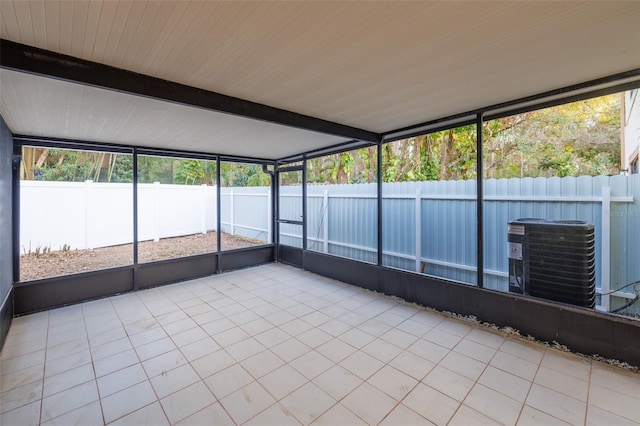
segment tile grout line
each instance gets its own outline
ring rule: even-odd
[[[237,365],[253,379],[253,381],[249,384],[254,383],[255,383],[263,389],[270,397],[274,399],[275,402],[254,415],[250,418],[246,420],[242,423],[246,423],[272,407],[279,404],[281,399],[285,398],[287,396],[285,396],[279,400],[267,389],[260,383],[259,379],[255,377],[248,371],[244,367],[244,366],[231,355],[227,353],[228,355],[236,361],[233,365]],[[259,318],[267,322],[273,326],[274,327],[267,329],[269,330],[262,331],[265,332],[273,329],[277,329],[282,331],[286,334],[290,336],[290,339],[285,340],[287,341],[292,339],[296,337],[290,335],[290,334],[285,331],[280,329],[277,325],[272,323],[268,320],[262,315],[259,315]],[[214,395],[214,396],[221,407],[224,411],[235,424],[238,424],[231,414],[220,400]],[[242,325],[240,325],[232,320],[230,320],[235,326],[239,328],[250,336],[249,338],[254,338],[256,337],[251,334],[250,334],[245,330],[242,327]],[[231,298],[234,302],[234,303],[238,304],[246,309],[247,310],[251,310],[245,306],[240,302],[232,298]],[[265,349],[258,353],[263,353],[267,351],[273,353],[270,349],[270,348],[265,346]],[[245,385],[227,395],[226,397],[230,395],[247,386],[249,385]],[[213,336],[209,336],[221,347],[221,350],[224,350],[225,348],[217,342]],[[297,388],[288,394],[286,395],[288,395],[294,392],[301,387],[309,383],[309,380],[303,385]],[[288,363],[277,355],[278,354],[273,354],[277,357],[284,362],[286,366]],[[268,304],[272,303],[260,297],[261,300]],[[214,375],[231,367],[231,366],[228,367],[218,372],[213,374]],[[233,283],[234,287],[239,288],[239,287]],[[295,418],[296,418],[292,413],[290,414]],[[211,308],[215,309],[216,311],[218,310],[213,307]],[[226,319],[227,316],[223,314]],[[278,309],[282,310],[281,308]],[[260,343],[259,340],[258,343]],[[209,388],[208,385],[207,388]]]
[[[159,317],[164,315],[168,315],[176,311],[166,313],[157,315],[152,312],[144,301],[145,300],[141,300],[141,301],[149,311],[153,317],[157,322],[159,326],[164,332],[170,340],[176,347],[180,354],[185,358],[186,364],[195,371],[197,376],[199,380],[173,392],[168,394],[163,398],[166,398],[191,386],[197,383],[202,382],[204,386],[208,388],[204,380],[197,372],[193,367],[191,363],[183,352],[181,347],[174,341],[172,335],[166,330],[164,325],[160,322]],[[172,424],[167,413],[167,412],[161,402],[161,398],[160,398],[149,377],[146,371],[143,366],[143,371],[144,371],[148,381],[156,397],[156,400],[162,411],[167,421],[170,426]],[[173,302],[170,295],[168,295],[160,289],[160,291],[163,295],[165,297],[170,300],[177,310],[183,313],[197,325],[192,328],[199,328],[208,335],[201,325],[194,321],[190,314],[185,313],[183,308],[181,308],[178,304]],[[212,403],[193,413],[192,413],[183,419],[177,420],[180,422],[185,420],[199,412],[216,403],[219,402],[216,396],[212,393],[214,400]],[[195,295],[193,296],[197,297],[205,303],[202,299]],[[170,323],[176,322],[181,320],[177,320]],[[136,349],[132,342],[132,346],[134,346],[134,350]],[[174,369],[168,370],[170,371],[175,370]],[[162,356],[162,354],[156,356]],[[190,292],[192,295],[194,294]],[[165,352],[165,354],[169,352]],[[151,359],[156,357],[152,357]],[[140,363],[142,364],[142,360]]]
[[[45,339],[45,357],[43,365],[42,389],[41,392],[40,403],[39,424],[42,424],[42,420],[44,400],[44,390],[46,374],[46,369],[47,357],[49,348],[48,345],[49,335],[49,331],[51,316],[49,311],[47,317],[47,331]]]
[[[521,407],[520,408],[518,415],[516,419],[516,424],[519,422],[525,407],[529,405],[526,404],[534,384],[535,378],[536,378],[542,364],[542,360],[544,359],[545,350],[536,368],[536,371],[532,378],[529,382],[529,386]],[[557,418],[548,413],[544,413],[551,416]]]
[[[588,421],[589,410],[591,393],[591,384],[593,368],[593,359],[589,357],[589,371],[587,387],[587,396],[586,396],[584,424],[586,426]]]
[[[102,398],[100,395],[100,388],[98,385],[98,375],[96,371],[96,368],[93,357],[93,353],[91,350],[91,336],[89,336],[89,329],[87,326],[87,319],[85,316],[85,306],[84,302],[81,306],[82,314],[82,321],[84,324],[84,329],[87,336],[87,345],[89,348],[89,355],[91,358],[91,367],[93,370],[93,377],[95,381],[96,385],[96,392],[98,395],[98,401],[100,408],[100,413],[102,416],[102,424],[106,424],[104,415],[104,411],[102,407]],[[110,305],[113,306],[113,301],[109,300]]]
[[[96,390],[96,394],[98,397],[98,404],[100,407],[100,413],[102,416],[102,423],[105,424],[104,417],[104,412],[102,409],[102,398],[100,398],[100,388],[98,388],[98,378],[96,374],[96,368],[93,362],[93,354],[91,351],[91,340],[89,337],[89,330],[87,327],[87,321],[84,314],[86,304],[86,303],[81,303],[79,308],[82,315],[82,323],[87,341],[87,345],[91,359],[91,369],[93,372],[93,380],[95,384]],[[80,407],[76,408],[68,412],[70,413],[74,411],[85,407],[95,401],[92,401]],[[75,386],[80,386],[85,383],[81,383]],[[66,413],[62,413],[61,415],[68,414]]]
[[[403,397],[398,400],[396,400],[396,404],[394,406],[378,423],[382,422],[389,416],[401,405],[402,405],[408,409],[424,419],[428,422],[430,421],[409,407],[408,407],[401,403],[422,383],[427,386],[429,386],[422,382],[433,368],[439,364],[434,363],[434,367],[431,368],[422,378],[417,380],[417,382]],[[429,327],[432,327],[420,336],[419,337],[412,334],[415,337],[417,337],[413,343],[406,348],[399,348],[403,350],[384,365],[396,369],[391,364],[391,362],[407,351],[410,346],[414,344],[421,339],[430,331],[434,329],[438,324],[442,323],[442,320],[435,325]],[[396,330],[404,332],[403,330],[396,328],[401,324],[409,320],[414,317],[417,313],[417,312],[412,315],[394,326],[391,330]],[[405,375],[407,373],[401,372]],[[426,326],[428,324],[422,324]],[[389,343],[393,345],[393,343],[387,342]],[[414,378],[411,375],[410,377]],[[435,390],[439,392],[439,390]],[[412,333],[407,333],[410,334]],[[383,340],[385,339],[380,339]]]
[[[404,401],[408,396],[412,392],[422,383],[425,384],[421,381],[430,373],[428,371],[421,379],[417,380],[417,383],[401,398],[397,400],[393,408],[387,413],[383,417],[379,422],[379,423],[383,421],[390,415],[391,415],[398,406],[402,405],[402,401]],[[406,348],[402,348],[397,346],[390,342],[386,342],[385,340],[380,337],[376,337],[377,340],[381,340],[392,345],[397,347],[402,350],[400,353],[387,362],[379,369],[368,377],[368,378],[364,380],[364,383],[368,383],[368,384],[376,389],[381,390],[367,381],[370,379],[371,378],[385,367],[388,366],[395,369],[390,363],[397,358],[406,351],[408,351],[408,349],[411,345]],[[436,328],[440,324],[445,320],[443,319],[434,325],[420,323],[422,325],[430,328],[419,336],[416,336],[411,333],[407,333],[412,335],[416,338],[412,345],[423,338],[430,331]],[[392,330],[396,330],[405,332],[397,327],[400,325],[409,320],[419,313],[417,311],[410,316],[405,318],[400,322],[394,326],[391,327],[387,332]],[[429,420],[420,414],[416,412],[409,407],[405,407],[419,416],[423,418],[428,422]],[[390,311],[393,307],[391,307],[371,318],[376,318],[386,312]],[[380,390],[385,394],[395,399],[395,398],[389,395],[385,392]],[[434,367],[439,364],[434,363]],[[397,303],[394,307],[401,304]],[[383,323],[387,326],[389,324]],[[401,372],[405,375],[407,373]],[[421,357],[419,355],[415,355]],[[439,392],[439,390],[435,390]],[[374,301],[370,302],[373,303]]]
[[[112,420],[110,423],[112,423],[127,416],[145,408],[157,401],[168,423],[171,424],[156,392],[151,383],[146,370],[144,368],[135,348],[136,348],[131,339],[131,335],[127,330],[118,310],[112,300],[111,301],[114,311],[120,322],[138,361],[138,363],[133,365],[139,364],[146,378],[146,381],[149,385],[156,396],[156,400],[133,411],[124,414],[118,418]],[[135,294],[137,300],[144,305],[146,310],[150,312],[147,306],[142,299]],[[116,394],[139,384],[137,383],[120,390],[112,395]],[[105,375],[106,376],[112,374],[125,368],[129,368],[130,367],[125,367]],[[104,415],[104,409],[103,411],[103,421],[105,425],[107,424]],[[102,398],[100,398],[101,404],[102,407]]]
[[[78,303],[78,308],[82,315],[82,320],[85,332],[85,337],[87,344],[87,350],[89,351],[89,355],[91,359],[90,363],[93,371],[93,379],[96,383],[96,389],[98,397],[98,402],[100,402],[100,408],[102,413],[101,401],[98,387],[97,386],[97,379],[93,362],[93,356],[90,349],[89,340],[89,336],[84,313],[84,302],[79,304]],[[57,416],[49,420],[49,421],[83,408],[97,401],[91,401],[86,404],[63,413],[58,414]],[[61,393],[88,383],[93,380],[88,381],[76,384],[66,389],[59,390],[59,391],[47,396],[48,397]],[[56,373],[53,377],[59,375],[68,373],[74,370],[74,368],[69,368],[71,369]],[[62,345],[70,342],[63,342],[58,345]],[[62,359],[61,357],[55,360]],[[104,422],[104,416],[103,418],[103,424]],[[44,399],[43,395],[42,402]],[[89,363],[83,365],[88,365]],[[43,390],[44,392],[44,385]]]
[[[106,424],[103,407],[102,406],[102,399],[100,394],[100,390],[98,384],[98,379],[95,367],[93,354],[91,350],[91,341],[88,329],[87,324],[85,313],[85,305],[83,302],[80,309],[82,313],[83,322],[87,340],[87,344],[91,361],[91,363],[98,400],[102,417],[103,424]]]
[[[187,356],[183,352],[181,346],[177,345],[172,336],[165,330],[163,325],[159,323],[161,327],[180,352],[187,362],[186,366],[187,365],[195,371],[197,376],[199,380],[197,382],[193,383],[166,396],[165,398],[178,392],[184,389],[197,383],[202,382],[205,387],[209,390],[214,399],[212,403],[195,412],[190,414],[183,419],[178,421],[181,422],[212,406],[217,403],[229,418],[236,424],[235,420],[233,418],[218,398],[208,386],[205,381],[195,369],[192,364],[193,361],[187,359]],[[235,360],[225,349],[222,345],[221,345],[211,336],[203,329],[201,324],[194,320],[192,316],[184,311],[185,310],[176,304],[174,305],[182,312],[186,314],[188,318],[192,320],[197,325],[191,329],[197,328],[203,331],[207,335],[206,339],[207,337],[211,339],[221,348],[213,352],[217,352],[221,350],[225,351],[225,353]],[[227,319],[227,316],[221,313],[207,302],[200,297],[192,292],[190,292],[192,295],[200,300],[214,311],[224,316],[222,317]],[[167,421],[171,424],[166,413],[161,403],[160,405],[162,410],[167,418]],[[237,361],[234,365],[240,364]],[[157,392],[153,389],[157,396]],[[234,323],[238,328],[238,325]],[[203,355],[204,357],[209,355]],[[240,365],[241,369],[243,367]],[[203,358],[201,357],[196,359]],[[225,369],[219,370],[221,371]],[[211,288],[210,286],[207,287]],[[205,338],[201,339],[204,340]]]
[[[482,371],[474,381],[473,385],[471,387],[466,393],[465,395],[459,403],[458,406],[451,416],[447,422],[448,425],[459,411],[461,407],[466,406],[464,403],[468,396],[477,384],[484,373],[489,367],[490,363],[498,352],[499,349],[496,349],[490,360],[484,363],[484,367]],[[456,347],[477,327],[471,326],[471,328],[461,339],[454,347],[450,349],[449,353],[454,352]],[[440,362],[435,365],[440,367],[440,364],[446,356],[445,355]],[[480,413],[489,418],[492,418],[484,413]],[[441,366],[441,367],[446,369],[450,371],[446,366]],[[492,420],[496,420],[493,417]],[[481,343],[476,342],[480,345]],[[465,354],[460,354],[463,355]]]
[[[264,389],[275,401],[275,402],[259,412],[249,419],[247,419],[245,423],[258,416],[262,413],[274,406],[277,405],[281,405],[280,400],[281,401],[301,388],[305,386],[310,383],[316,386],[319,386],[314,383],[313,384],[313,379],[308,379],[307,377],[303,375],[303,377],[305,377],[305,383],[290,392],[286,395],[285,394],[282,398],[278,399],[267,389],[260,383],[258,379],[254,377],[254,381]],[[310,350],[288,362],[281,358],[276,354],[273,354],[283,361],[287,365],[297,371],[294,367],[290,366],[290,362],[302,357],[303,356],[313,351],[317,353],[321,356],[323,356],[322,354],[316,351],[316,348],[310,348]],[[290,337],[291,338],[286,341],[293,339],[294,339],[304,345],[304,343],[299,341],[296,337],[297,336],[292,336],[284,330],[281,329],[278,325],[271,323],[274,327],[275,328],[282,331]],[[319,418],[339,403],[338,399],[337,401],[336,399],[335,403],[328,407],[324,412],[319,414],[318,417]],[[308,322],[303,319],[299,316],[294,317],[291,321],[301,320],[308,323]],[[323,313],[318,309],[312,309],[312,312],[306,314],[302,316],[304,316],[308,315],[312,313],[318,312]],[[320,390],[332,399],[334,398],[332,396],[327,394],[322,388],[318,387]],[[260,316],[263,320],[268,322],[270,323],[271,322],[264,317],[265,316]],[[265,347],[265,351],[262,352],[270,351],[272,353],[273,353],[268,347]],[[295,415],[287,410],[294,418],[299,421]],[[302,302],[298,302],[295,306],[301,304],[307,305],[306,304]],[[287,308],[278,308],[287,312],[288,312]],[[338,364],[334,362],[331,360],[333,365],[338,365]],[[324,373],[325,372],[322,372],[315,377],[317,377],[320,375]],[[313,328],[318,328],[316,327],[309,323]],[[337,338],[336,336],[332,336],[333,338]],[[249,371],[248,374],[252,376],[253,377]],[[271,304],[272,303],[267,301],[267,303]],[[305,293],[309,294],[311,293],[307,292]],[[326,321],[327,322],[330,320]],[[325,370],[326,371],[329,369]]]
[[[362,382],[352,390],[340,399],[323,413],[317,417],[320,418],[334,407],[338,405],[342,406],[354,415],[366,423],[366,420],[361,417],[348,407],[341,403],[345,399],[359,388],[365,383],[387,396],[388,396],[396,401],[392,409],[384,415],[382,419],[380,419],[378,423],[382,422],[386,418],[397,408],[406,397],[410,393],[422,382],[419,379],[412,389],[402,398],[398,400],[378,388],[369,382],[369,379],[376,375],[380,371],[387,366],[395,368],[389,364],[404,352],[404,350],[390,360],[385,362],[361,350],[366,346],[374,342],[379,340],[383,342],[402,349],[390,342],[387,342],[379,336],[371,336],[375,339],[366,344],[361,348],[353,347],[357,350],[354,353],[361,351],[365,354],[383,363],[381,367],[370,374],[366,379],[362,379]],[[351,329],[356,328],[365,323],[376,318],[386,312],[393,308],[391,307],[373,316],[369,316],[367,320],[363,321],[358,326],[352,326]],[[391,327],[388,331],[396,329],[398,325],[406,321],[414,315],[412,315],[394,326]],[[350,346],[354,347],[348,343],[343,341],[343,342]],[[346,334],[346,331],[340,334],[341,335]],[[339,338],[339,336],[334,336],[334,338]],[[363,330],[361,330],[365,333],[370,334]],[[375,302],[376,301],[372,301],[368,304]],[[339,363],[335,363],[335,365],[339,365]],[[369,304],[359,306],[361,307]],[[416,340],[420,339],[419,336]],[[434,325],[431,329],[435,327]],[[389,325],[384,323],[382,324]]]

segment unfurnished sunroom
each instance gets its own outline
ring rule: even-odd
[[[0,107],[2,134],[0,233],[2,317],[1,342],[22,316],[111,296],[144,293],[157,287],[272,263],[288,264],[287,269],[258,269],[263,276],[308,277],[290,266],[351,285],[327,290],[352,295],[361,288],[400,298],[390,302],[399,313],[407,302],[515,329],[542,342],[555,342],[574,351],[640,366],[639,313],[640,176],[635,165],[640,144],[640,4],[633,2],[304,2],[5,2],[1,4]],[[290,283],[273,291],[282,296],[304,290]],[[229,279],[256,297],[266,296],[256,287]],[[318,290],[324,301],[338,301]],[[369,424],[383,419],[358,417]]]

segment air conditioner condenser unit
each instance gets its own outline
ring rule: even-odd
[[[542,298],[589,308],[595,308],[595,230],[592,224],[582,221],[550,221],[542,219],[518,219],[508,222],[509,290],[510,292]]]

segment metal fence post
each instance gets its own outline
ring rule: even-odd
[[[268,243],[272,243],[272,192],[270,187],[267,191],[267,238],[266,242]]]
[[[477,239],[476,252],[476,286],[480,288],[484,288],[484,212],[483,189],[483,123],[484,119],[482,111],[476,117],[476,177],[476,228]]]
[[[90,227],[89,223],[90,211],[90,206],[92,203],[92,195],[91,197],[92,192],[93,180],[85,180],[85,210],[84,208],[85,216],[85,246],[88,250],[93,248],[90,243],[89,233]]]
[[[229,192],[230,202],[230,234],[234,236],[234,191],[232,188]]]
[[[160,206],[159,208],[160,200],[160,182],[154,182],[154,198],[153,219],[154,217],[153,240],[155,242],[159,242],[160,236]]]
[[[326,188],[323,192],[323,205],[324,207],[321,220],[323,221],[323,234],[324,238],[323,243],[323,251],[328,254],[329,248],[329,240],[328,236],[329,230],[329,223],[328,225],[329,216],[328,212],[329,206],[328,204],[329,200],[329,192]]]
[[[601,259],[601,304],[607,312],[610,310],[610,295],[606,294],[610,292],[610,260],[611,238],[611,188],[607,186],[602,186],[602,200],[601,204],[602,212],[602,230]]]
[[[206,220],[206,205],[207,185],[202,183],[201,188],[201,232],[203,235],[207,233]]]

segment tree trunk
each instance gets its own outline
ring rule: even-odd
[[[450,168],[450,156],[453,150],[454,140],[453,129],[448,130],[446,135],[443,139],[441,145],[441,161],[440,180],[449,180],[452,174]]]
[[[34,152],[35,148],[29,147],[23,147],[23,155],[21,167],[21,179],[26,180],[34,180],[34,174],[33,170],[34,164]]]

